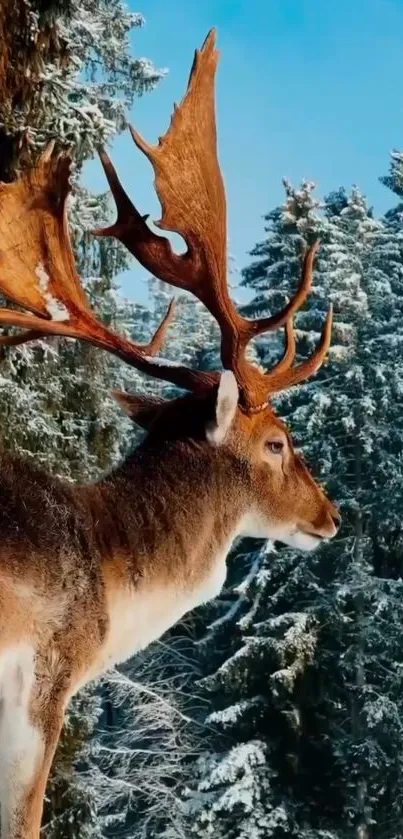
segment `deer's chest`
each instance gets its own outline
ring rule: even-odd
[[[178,589],[174,586],[155,586],[147,590],[135,589],[116,592],[108,600],[108,608],[109,628],[96,667],[101,673],[115,664],[122,662],[160,637],[187,612],[218,595],[224,583],[226,574],[225,555],[218,557],[212,570],[200,584],[191,590]]]

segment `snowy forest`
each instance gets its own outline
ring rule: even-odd
[[[233,296],[243,298],[242,310],[249,318],[272,313],[283,305],[298,282],[302,254],[318,237],[321,243],[311,298],[296,319],[299,359],[308,356],[318,339],[329,299],[334,303],[335,321],[330,358],[316,377],[275,400],[275,408],[287,421],[298,444],[340,506],[344,522],[337,538],[311,554],[253,540],[240,541],[229,558],[226,586],[218,599],[193,613],[143,653],[78,694],[72,702],[46,794],[43,839],[184,839],[192,836],[219,839],[401,839],[403,832],[403,539],[400,510],[403,465],[403,151],[385,152],[385,172],[378,175],[394,196],[395,207],[378,219],[358,187],[318,196],[314,182],[284,183],[284,204],[268,207],[247,266],[238,273],[228,265]],[[122,0],[2,0],[0,22],[0,180],[9,182],[31,165],[50,138],[74,149],[77,167],[69,218],[80,272],[93,305],[110,325],[138,341],[146,341],[166,309],[171,290],[147,276],[148,300],[142,305],[121,295],[118,276],[130,266],[127,252],[114,239],[94,239],[88,231],[109,221],[114,213],[108,194],[93,194],[82,185],[84,164],[126,128],[127,111],[137,96],[151,96],[162,75],[151,59],[140,59],[142,15],[130,13]],[[6,447],[72,481],[94,479],[118,461],[141,436],[110,395],[114,388],[171,395],[173,388],[149,379],[92,347],[65,339],[53,339],[3,350],[0,362],[0,437]],[[165,355],[203,369],[218,367],[218,328],[201,305],[182,295]],[[254,343],[255,359],[268,365],[282,353],[282,335],[268,335]]]

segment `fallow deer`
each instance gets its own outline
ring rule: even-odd
[[[0,505],[0,791],[2,839],[38,839],[45,787],[68,701],[80,687],[157,638],[189,610],[218,594],[226,577],[226,556],[235,538],[242,535],[277,540],[307,551],[336,534],[340,516],[294,450],[286,425],[276,415],[269,401],[272,394],[303,380],[319,368],[330,344],[331,312],[327,316],[320,342],[312,357],[296,366],[292,317],[310,292],[315,248],[306,253],[299,289],[280,313],[251,322],[240,315],[230,299],[227,284],[225,192],[217,158],[214,95],[217,55],[213,31],[196,54],[185,98],[175,110],[168,132],[152,148],[132,129],[133,140],[153,164],[162,212],[161,228],[179,232],[187,244],[186,254],[175,254],[166,238],[154,233],[127,196],[105,151],[100,155],[117,207],[117,222],[97,234],[118,237],[147,270],[172,286],[193,292],[215,318],[221,330],[221,355],[224,372],[199,372],[157,358],[173,308],[148,346],[140,346],[108,329],[91,310],[76,269],[68,232],[66,202],[70,188],[71,156],[48,148],[37,165],[14,183],[0,185],[0,291],[19,309],[0,309],[0,324],[24,328],[21,334],[1,337],[2,343],[14,344],[52,335],[82,339],[113,354],[147,374],[167,380],[188,393],[169,402],[141,395],[118,394],[120,403],[148,434],[126,461],[97,483],[83,486],[67,484],[6,453],[1,454]],[[286,337],[285,357],[267,373],[247,361],[246,346],[257,335],[284,326]]]

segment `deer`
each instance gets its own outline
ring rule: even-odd
[[[67,219],[73,161],[71,152],[49,144],[36,163],[12,183],[0,185],[0,291],[11,305],[0,309],[0,324],[21,330],[1,337],[1,344],[14,345],[55,336],[86,341],[145,373],[178,387],[181,396],[165,400],[148,395],[116,393],[119,404],[145,432],[141,442],[124,461],[100,479],[86,485],[67,483],[2,450],[0,456],[0,798],[2,839],[38,839],[47,780],[70,698],[84,685],[130,657],[163,634],[186,613],[218,595],[226,579],[226,558],[236,538],[245,536],[278,541],[307,552],[335,536],[340,524],[340,514],[293,445],[289,430],[272,406],[272,396],[316,373],[326,356],[331,342],[332,312],[330,307],[317,347],[309,358],[297,363],[293,317],[311,292],[316,244],[305,253],[299,286],[281,312],[252,321],[242,316],[232,302],[227,283],[226,197],[218,159],[215,110],[215,79],[218,57],[213,29],[195,56],[185,96],[175,109],[167,133],[152,147],[131,127],[132,138],[154,167],[156,191],[162,207],[161,231],[175,231],[183,237],[187,250],[177,255],[166,236],[152,230],[127,194],[107,153],[101,148],[99,156],[118,210],[115,223],[94,233],[119,239],[147,271],[174,288],[191,292],[215,318],[221,332],[221,371],[200,371],[159,357],[174,313],[174,302],[148,344],[140,345],[106,326],[91,308],[75,264]],[[252,338],[285,327],[284,356],[268,371],[249,361],[247,349]]]

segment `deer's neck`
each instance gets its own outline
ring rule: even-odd
[[[189,586],[198,585],[216,554],[228,549],[238,530],[239,523],[245,513],[244,486],[238,465],[230,454],[219,452],[205,445],[176,443],[159,448],[141,447],[113,474],[93,488],[96,516],[95,529],[105,563],[124,565],[133,585],[140,580],[157,581],[164,585],[173,582]]]
[[[101,553],[109,627],[100,661],[96,664],[99,670],[123,660],[159,636],[190,610],[218,594],[224,582],[226,570],[225,559],[245,514],[244,483],[238,466],[231,458],[205,446],[174,444],[162,450],[141,448],[117,471],[99,484],[87,489],[89,506],[93,511],[95,534]]]

